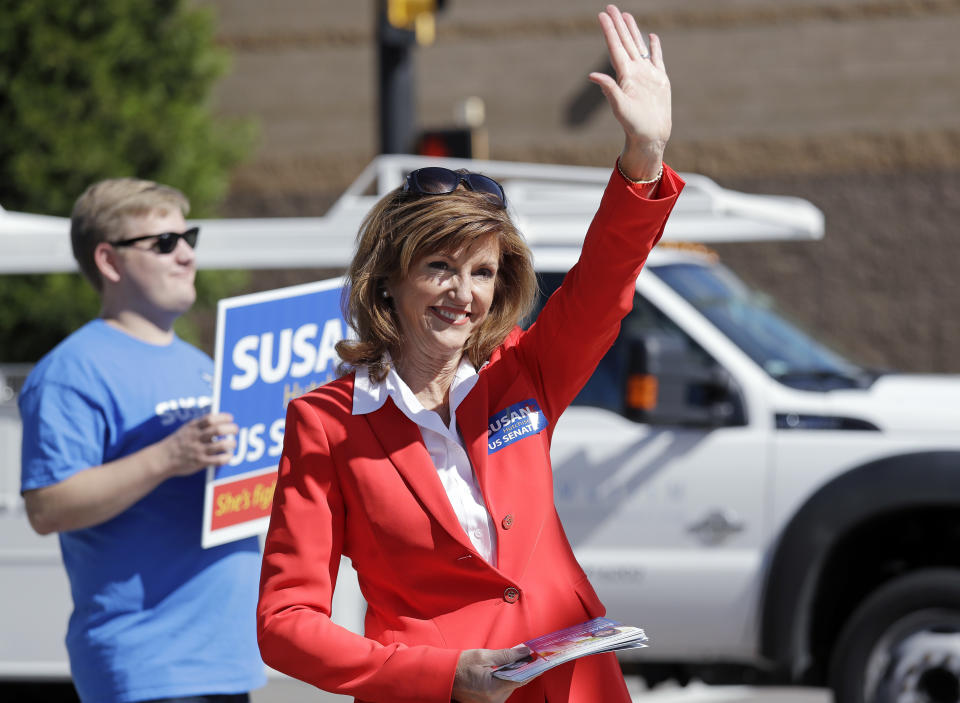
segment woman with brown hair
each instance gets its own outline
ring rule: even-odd
[[[551,702],[630,701],[614,654],[596,655],[560,666],[523,686],[493,677],[491,667],[513,662],[529,653],[516,643],[604,614],[603,607],[573,555],[553,505],[550,441],[558,416],[577,394],[617,335],[620,320],[631,308],[636,277],[662,230],[683,183],[661,160],[671,127],[670,92],[657,36],[651,35],[649,52],[633,18],[610,5],[599,19],[618,78],[593,73],[624,129],[626,143],[575,266],[527,332],[515,326],[533,302],[535,283],[530,252],[508,216],[503,188],[485,175],[430,167],[411,172],[402,186],[385,196],[364,221],[349,276],[351,287],[346,311],[358,337],[337,347],[349,373],[290,403],[273,513],[265,547],[258,621],[261,654],[270,666],[325,689],[367,701]],[[332,623],[330,607],[341,555],[350,557],[368,605],[363,636]]]

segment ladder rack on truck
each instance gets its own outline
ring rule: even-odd
[[[511,213],[532,247],[578,246],[598,205],[611,169],[558,165],[450,159],[441,160],[405,155],[382,155],[374,158],[323,217],[261,218],[191,220],[203,229],[198,266],[209,269],[242,268],[250,269],[325,268],[346,266],[352,254],[355,234],[363,217],[381,196],[401,184],[407,171],[439,162],[452,168],[466,168],[487,174],[503,183]],[[664,240],[710,243],[780,239],[815,239],[823,236],[823,214],[808,201],[793,197],[746,194],[722,188],[709,178],[694,174],[682,174],[687,184],[666,227]],[[68,241],[69,222],[66,218],[11,212],[0,210],[0,273],[39,273],[77,270]]]

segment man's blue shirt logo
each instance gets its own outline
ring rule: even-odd
[[[512,405],[488,418],[488,454],[493,454],[516,441],[539,433],[549,425],[548,421],[535,399],[528,399]]]

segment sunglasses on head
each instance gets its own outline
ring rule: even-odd
[[[487,196],[496,204],[502,208],[506,208],[506,198],[503,188],[498,182],[487,176],[463,170],[455,171],[441,167],[425,167],[413,171],[408,174],[403,188],[403,192],[412,192],[424,195],[441,195],[453,193],[461,183],[471,190]]]
[[[148,250],[163,254],[167,254],[173,252],[181,238],[192,248],[195,248],[200,230],[200,227],[192,227],[181,233],[175,232],[168,232],[139,236],[122,240],[108,242],[115,247],[121,247],[130,246],[141,241],[154,240]]]

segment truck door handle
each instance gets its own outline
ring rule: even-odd
[[[745,523],[734,511],[717,509],[710,512],[703,518],[687,527],[687,531],[695,535],[702,543],[712,546],[718,545],[737,533],[742,532],[745,528]]]

